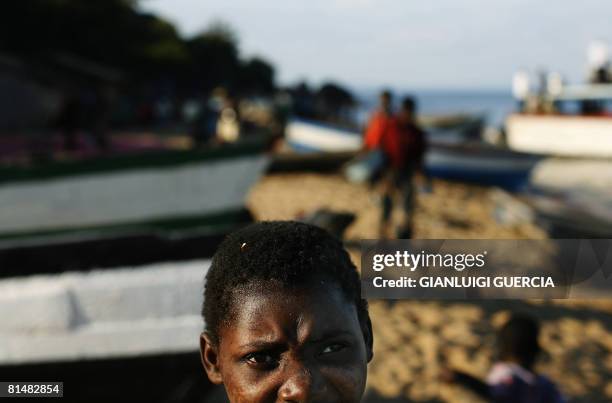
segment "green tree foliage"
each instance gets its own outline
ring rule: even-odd
[[[131,83],[146,83],[160,78],[169,79],[179,88],[207,91],[217,86],[224,86],[239,91],[269,91],[274,85],[274,70],[270,65],[258,58],[245,62],[240,61],[236,35],[225,25],[217,23],[201,34],[186,40],[181,38],[172,24],[156,16],[139,12],[136,0],[10,0],[4,3],[0,15],[0,51],[27,58],[58,53],[66,53],[121,70],[128,76]]]
[[[329,82],[328,83],[324,83],[316,93],[317,105],[319,109],[323,111],[331,117],[338,120],[344,119],[346,115],[355,104],[354,96],[349,91],[338,84]]]
[[[216,86],[222,86],[234,89],[240,64],[238,54],[237,41],[234,33],[227,26],[217,23],[204,32],[189,40],[187,44],[191,57],[191,62],[190,71],[192,80],[200,84],[203,90],[209,90]]]
[[[244,63],[241,67],[239,75],[239,86],[244,92],[266,94],[271,93],[274,89],[274,68],[268,63],[266,61],[259,58],[252,58]]]

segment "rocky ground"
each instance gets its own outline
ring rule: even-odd
[[[375,335],[375,357],[369,368],[367,402],[475,402],[476,397],[456,386],[443,384],[438,381],[440,368],[447,365],[484,377],[494,357],[494,332],[511,312],[529,312],[541,321],[541,343],[545,350],[538,369],[555,380],[571,402],[612,402],[612,301],[529,301],[446,302],[432,301],[370,301],[370,309]],[[248,204],[258,220],[291,219],[323,207],[358,214],[355,223],[346,231],[346,239],[377,238],[377,223],[379,212],[376,199],[366,186],[350,184],[339,175],[303,174],[272,174],[263,178],[251,191]],[[432,192],[419,194],[415,223],[415,238],[545,239],[547,235],[541,228],[529,222],[501,224],[493,218],[496,205],[490,189],[435,180]],[[349,250],[355,262],[359,263],[359,250]]]

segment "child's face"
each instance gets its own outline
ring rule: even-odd
[[[339,289],[323,282],[307,289],[291,290],[280,288],[271,290],[253,289],[243,292],[234,301],[235,316],[233,322],[221,328],[219,346],[212,345],[206,335],[202,337],[202,358],[211,382],[224,384],[231,403],[246,402],[301,402],[352,403],[360,401],[364,391],[367,373],[367,364],[371,357],[371,331],[368,326],[360,326],[355,305],[347,301]]]

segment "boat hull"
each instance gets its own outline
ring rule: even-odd
[[[432,145],[425,158],[425,168],[429,176],[445,179],[468,182],[482,185],[497,186],[512,191],[520,191],[528,185],[531,171],[541,159],[539,157],[481,146],[472,147],[463,146]]]
[[[526,115],[516,114],[508,117],[506,124],[507,143],[510,148],[517,151],[561,156],[584,157],[596,157],[607,158],[612,157],[612,117]]]
[[[498,186],[511,191],[518,191],[527,185],[530,173],[541,157],[496,148],[479,143],[467,144],[450,144],[446,142],[439,142],[431,140],[428,147],[428,151],[425,158],[425,167],[429,176],[492,186]],[[353,152],[361,148],[361,138],[358,133],[347,130],[304,121],[291,123],[288,132],[288,143],[298,152],[306,150],[326,155],[340,151]]]
[[[292,120],[288,125],[286,131],[286,140],[290,147],[299,152],[306,153],[327,152],[351,152],[358,151],[362,146],[362,139],[359,133],[354,131],[339,128],[315,122],[300,120]]]
[[[206,245],[215,245],[222,235],[253,219],[244,207],[247,192],[266,170],[269,158],[261,144],[232,146],[210,150],[181,152],[171,151],[146,154],[22,169],[0,169],[0,276],[15,275],[9,269],[19,262],[20,274],[38,273],[151,262],[162,259],[181,259],[205,256],[212,253]]]

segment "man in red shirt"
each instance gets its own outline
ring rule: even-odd
[[[366,131],[364,143],[367,149],[381,149],[386,158],[385,171],[382,176],[382,212],[379,230],[379,237],[384,238],[390,238],[392,210],[394,196],[399,193],[404,214],[404,218],[397,231],[397,237],[401,239],[411,238],[415,200],[415,194],[414,177],[417,171],[421,171],[426,148],[425,133],[417,126],[415,117],[416,103],[412,97],[406,97],[403,101],[399,113],[395,117],[391,112],[391,94],[386,91],[380,95],[381,109],[374,114]]]
[[[366,149],[371,150],[381,147],[383,151],[387,148],[382,144],[389,140],[390,138],[387,134],[392,127],[394,118],[392,108],[392,94],[388,91],[384,91],[380,94],[379,99],[380,105],[378,110],[374,112],[369,122],[365,135],[364,144]]]

